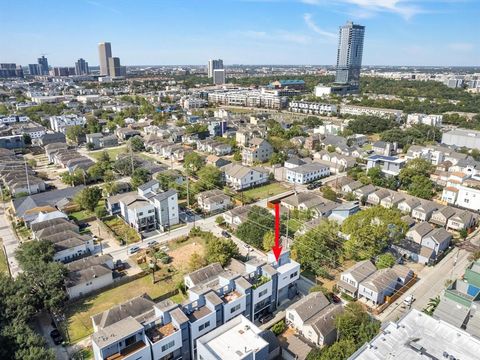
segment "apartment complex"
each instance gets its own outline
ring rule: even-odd
[[[289,110],[293,112],[298,113],[317,115],[331,115],[337,113],[337,106],[334,104],[321,103],[317,102],[297,101],[293,101],[289,103]]]
[[[278,305],[296,294],[296,282],[299,277],[300,265],[291,259],[289,252],[284,251],[277,262],[273,254],[269,253],[267,261],[254,259],[244,263],[233,260],[228,269],[223,269],[220,264],[214,263],[185,276],[184,282],[188,290],[189,299],[180,305],[167,300],[156,303],[144,295],[92,317],[94,332],[92,342],[95,359],[99,360],[120,358],[124,360],[179,359],[218,359],[219,354],[233,354],[230,349],[219,346],[223,340],[248,325],[256,334],[249,334],[238,334],[238,345],[248,343],[255,348],[256,359],[267,359],[265,351],[267,343],[257,338],[260,333],[259,329],[249,324],[264,314],[275,311]],[[248,350],[242,349],[242,359],[253,359]],[[249,342],[254,335],[257,341]]]
[[[233,106],[255,107],[259,107],[275,109],[282,109],[286,107],[288,103],[288,97],[280,95],[280,90],[270,90],[264,89],[260,90],[240,89],[236,89],[234,90],[219,90],[208,93],[208,100],[210,103]]]

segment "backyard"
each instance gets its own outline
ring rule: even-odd
[[[280,183],[272,183],[267,185],[247,190],[243,192],[244,196],[253,200],[256,201],[280,194],[289,190],[289,188],[284,185]]]
[[[140,235],[132,228],[125,223],[124,220],[118,217],[114,217],[104,221],[105,225],[113,232],[115,237],[119,243],[122,241],[126,241],[127,244],[131,244],[140,241]]]
[[[98,161],[105,150],[108,153],[111,160],[116,160],[117,155],[126,152],[126,147],[127,146],[123,145],[122,146],[111,148],[104,149],[90,152],[89,151],[88,155]]]

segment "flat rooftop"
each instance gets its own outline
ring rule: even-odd
[[[396,323],[391,322],[369,343],[365,345],[349,358],[349,360],[373,360],[396,359],[421,360],[430,358],[445,359],[444,353],[450,355],[457,359],[468,360],[474,360],[479,358],[480,348],[480,340],[464,331],[444,321],[436,319],[417,310],[413,309]]]
[[[259,334],[261,330],[247,319],[243,316],[239,316],[221,326],[205,336],[199,339],[211,353],[217,356],[221,359],[243,359],[245,355],[253,351],[257,351],[269,345]]]
[[[208,307],[204,306],[201,307],[191,313],[187,315],[189,319],[190,322],[194,322],[206,316],[212,312]]]

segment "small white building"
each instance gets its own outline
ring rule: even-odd
[[[294,168],[286,169],[286,180],[291,183],[304,184],[326,177],[330,175],[330,168],[322,164],[316,163],[309,163]]]

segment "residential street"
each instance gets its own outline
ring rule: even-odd
[[[471,253],[462,249],[455,248],[439,263],[433,267],[425,267],[418,275],[419,281],[415,284],[393,304],[377,317],[381,322],[390,321],[396,321],[400,316],[409,309],[402,303],[407,296],[412,295],[416,299],[412,305],[412,307],[420,311],[426,307],[430,299],[442,294],[449,280],[454,280],[462,276],[466,268],[470,263],[469,257]],[[477,244],[480,240],[479,234],[475,233],[470,239],[472,243]]]
[[[2,239],[11,275],[14,277],[16,277],[20,271],[18,263],[15,257],[15,252],[19,245],[19,240],[14,232],[12,228],[9,220],[4,212],[3,206],[0,210],[0,238]]]

